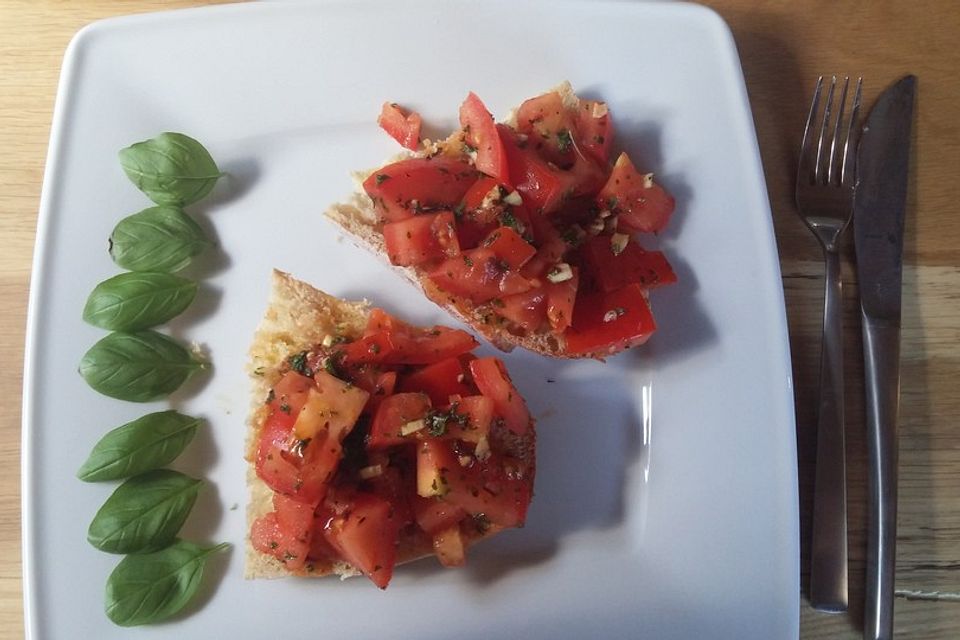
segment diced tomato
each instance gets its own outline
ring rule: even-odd
[[[414,522],[414,514],[411,502],[412,498],[415,494],[415,489],[412,477],[408,478],[395,466],[389,466],[385,460],[381,463],[382,469],[380,474],[364,481],[371,492],[376,495],[389,501],[394,509],[394,513],[401,527]],[[389,461],[389,455],[383,456]]]
[[[503,203],[503,199],[510,191],[495,178],[483,176],[468,190],[464,197],[462,204],[464,213],[468,218],[482,225],[496,222],[506,205]]]
[[[619,227],[626,231],[659,232],[665,228],[675,207],[675,199],[659,185],[653,182],[652,177],[639,173],[625,152],[621,153],[617,160],[607,181],[596,197],[599,206],[609,208],[618,215]]]
[[[324,371],[319,371],[315,374],[316,388],[310,390],[305,404],[297,416],[293,431],[296,438],[306,440],[320,436],[332,438],[341,443],[360,415],[370,395],[367,391],[337,378]]]
[[[610,293],[600,292],[582,296],[576,303],[573,324],[564,334],[567,352],[574,354],[609,354],[624,348],[641,344],[646,341],[656,328],[655,322],[642,288],[637,284],[632,284]]]
[[[488,436],[494,413],[494,402],[489,398],[482,395],[462,396],[455,405],[455,413],[466,418],[464,422],[452,420],[447,421],[446,429],[442,437],[446,439],[457,439],[467,442],[477,443],[480,439]],[[454,406],[445,407],[444,411],[450,411]]]
[[[463,508],[468,514],[485,516],[493,523],[504,526],[517,526],[523,523],[530,500],[532,478],[523,477],[515,470],[511,475],[505,468],[506,461],[490,459],[491,464],[474,463],[468,466],[461,465],[448,442],[433,438],[426,438],[418,445],[417,456],[418,494],[423,497],[431,497]]]
[[[494,403],[496,414],[503,419],[506,427],[515,433],[522,434],[526,432],[530,425],[530,414],[522,397],[513,384],[501,360],[495,357],[488,357],[475,360],[470,363],[470,369],[477,387],[483,395],[489,397]]]
[[[370,431],[368,442],[368,448],[379,448],[402,444],[412,439],[403,435],[402,428],[410,423],[425,419],[431,407],[430,399],[425,393],[398,393],[388,397],[381,402],[375,415]]]
[[[429,158],[415,158],[403,160],[384,166],[369,176],[363,183],[363,188],[372,200],[377,211],[388,221],[398,221],[412,217],[417,212],[428,212],[436,210],[452,210],[460,203],[464,195],[477,178],[477,172],[468,164],[457,159],[441,156]]]
[[[633,283],[639,284],[644,288],[651,288],[675,283],[677,278],[664,254],[658,251],[646,252],[632,238],[619,254],[615,253],[609,236],[596,236],[580,249],[586,271],[593,286],[604,292],[611,292]]]
[[[407,112],[398,105],[394,103],[385,102],[377,123],[392,137],[405,148],[412,150],[416,150],[419,144],[422,121],[421,116],[416,112]]]
[[[394,333],[389,331],[379,331],[364,336],[341,346],[339,352],[342,356],[342,362],[349,367],[355,367],[359,365],[383,363],[387,358],[395,352],[397,348],[393,339]]]
[[[496,313],[511,321],[526,331],[532,332],[537,331],[546,319],[546,311],[547,291],[541,286],[522,293],[500,298],[494,306]]]
[[[389,501],[369,493],[358,492],[348,501],[348,507],[330,518],[323,530],[326,540],[344,560],[361,571],[381,589],[385,589],[390,581],[396,561],[396,543],[400,526],[400,521]]]
[[[456,357],[451,357],[403,376],[400,381],[398,391],[403,393],[412,392],[421,392],[428,395],[432,404],[436,406],[442,406],[448,404],[450,395],[470,395],[474,392],[472,386],[465,384],[465,371],[460,359]]]
[[[497,223],[491,223],[483,224],[475,221],[466,216],[457,221],[456,228],[458,243],[462,252],[471,249],[476,248],[487,235],[497,227]]]
[[[509,173],[507,157],[504,146],[492,116],[480,99],[472,91],[460,107],[459,117],[461,125],[465,131],[467,143],[476,148],[477,155],[475,164],[478,170],[505,183],[509,182]]]
[[[442,213],[418,215],[401,221],[386,223],[382,229],[388,257],[392,264],[404,266],[417,265],[431,260],[458,255],[460,251],[454,220],[452,212],[446,211]]]
[[[301,569],[305,564],[311,548],[310,540],[298,539],[290,530],[286,529],[279,524],[277,512],[272,511],[255,520],[251,527],[250,536],[251,545],[259,552],[272,556],[283,562],[288,569],[295,571]]]
[[[566,185],[559,171],[552,168],[529,147],[521,148],[515,133],[505,125],[497,125],[503,141],[510,169],[510,183],[514,185],[523,198],[524,201],[534,212],[548,214],[556,210],[560,205],[565,195]]]
[[[397,349],[387,357],[386,362],[392,364],[430,364],[471,351],[479,344],[473,336],[462,330],[438,326],[428,330],[419,331],[414,335],[397,334],[392,337]]]
[[[555,283],[547,281],[543,286],[547,296],[546,315],[554,332],[562,333],[572,322],[579,283],[579,272],[577,267],[572,267],[573,277],[563,282]]]
[[[532,286],[530,282],[515,271],[510,269],[508,264],[496,255],[490,248],[482,247],[465,252],[460,257],[447,259],[429,272],[429,277],[435,285],[446,292],[465,297],[478,304],[486,302],[502,295],[509,295],[529,290]]]
[[[277,383],[273,388],[272,400],[278,407],[283,406],[285,415],[292,416],[291,420],[295,419],[307,399],[310,390],[316,387],[316,382],[311,378],[294,371],[288,371]]]
[[[525,264],[537,253],[537,249],[524,240],[513,228],[502,226],[493,231],[481,244],[482,247],[488,248],[499,258],[508,265],[510,269],[518,270]]]
[[[465,543],[459,527],[460,526],[454,525],[438,532],[433,535],[432,544],[436,555],[441,564],[446,567],[456,567],[465,565]]]
[[[462,330],[439,326],[427,329],[413,327],[394,318],[382,310],[373,309],[364,337],[343,346],[341,351],[344,363],[350,365],[366,363],[401,364],[430,364],[471,351],[479,344],[470,334]]]
[[[394,370],[380,373],[369,390],[370,396],[364,409],[364,413],[374,415],[383,400],[393,394],[396,386],[397,378],[397,374]]]
[[[561,95],[554,90],[523,102],[517,112],[517,130],[521,133],[528,135],[531,147],[544,158],[560,167],[568,167],[573,163],[575,155],[576,123],[576,113],[572,112],[564,103]]]
[[[609,153],[614,135],[612,121],[605,102],[585,100],[579,100],[577,124],[579,148],[595,160],[602,166],[606,166],[609,161]]]
[[[434,497],[425,498],[415,494],[413,501],[415,519],[419,527],[427,533],[432,534],[460,522],[467,514],[462,507]]]

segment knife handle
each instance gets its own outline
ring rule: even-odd
[[[893,638],[895,558],[897,514],[897,424],[899,404],[899,368],[900,326],[879,322],[863,315],[863,326],[867,434],[869,469],[868,473],[869,487],[868,552],[867,559],[864,631],[864,640],[889,640]]]
[[[842,285],[839,255],[835,249],[825,248],[825,283],[823,329],[820,370],[820,381],[810,573],[810,603],[816,610],[834,613],[846,611],[848,602],[846,474],[845,470],[843,342],[842,309]]]

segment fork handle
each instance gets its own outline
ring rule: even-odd
[[[864,625],[863,637],[867,640],[890,640],[893,636],[895,556],[897,513],[897,424],[899,404],[899,361],[900,329],[897,325],[879,322],[864,315],[862,319],[864,348],[866,413],[869,468],[869,507]]]
[[[820,384],[811,554],[810,599],[812,606],[820,611],[837,613],[847,610],[848,600],[846,477],[845,464],[842,316],[842,285],[839,255],[835,247],[825,248],[825,283],[823,333],[820,369]]]

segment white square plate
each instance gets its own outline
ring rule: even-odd
[[[130,638],[103,615],[103,584],[118,559],[87,544],[86,526],[113,486],[81,483],[73,474],[105,431],[168,403],[141,406],[98,396],[76,374],[79,358],[104,333],[80,321],[85,298],[96,283],[116,273],[105,242],[116,221],[150,204],[121,174],[117,150],[163,131],[181,131],[200,139],[230,176],[191,211],[220,243],[191,273],[204,280],[199,302],[168,331],[207,346],[216,370],[204,383],[172,397],[173,406],[207,418],[210,425],[175,466],[210,480],[183,534],[196,541],[231,541],[234,550],[211,563],[202,595],[186,617],[135,632],[138,638],[531,638],[780,639],[798,636],[798,514],[791,376],[779,268],[757,145],[736,49],[728,28],[713,12],[695,5],[612,2],[340,2],[239,5],[116,19],[89,26],[74,39],[64,62],[40,213],[25,372],[23,476],[26,625],[30,638]],[[246,492],[242,454],[248,396],[244,355],[267,299],[270,268],[277,266],[337,295],[368,298],[417,322],[453,322],[377,261],[339,237],[319,213],[352,189],[348,171],[378,164],[397,148],[374,124],[383,100],[416,107],[437,129],[451,129],[460,100],[473,89],[497,115],[566,78],[581,92],[609,102],[621,144],[677,196],[678,213],[659,243],[676,267],[682,282],[652,295],[660,330],[647,345],[606,362],[558,362],[517,352],[505,358],[539,423],[538,488],[526,529],[511,531],[473,549],[466,569],[449,572],[430,560],[400,568],[386,593],[363,580],[242,580]]]

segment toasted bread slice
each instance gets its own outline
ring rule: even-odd
[[[256,332],[249,353],[252,407],[249,418],[246,445],[247,479],[250,495],[247,511],[248,532],[255,520],[273,510],[273,491],[256,475],[255,464],[257,444],[269,410],[263,401],[281,377],[281,369],[290,356],[320,344],[328,335],[338,335],[350,339],[361,337],[366,326],[370,307],[367,301],[345,301],[325,293],[276,269],[272,277],[272,290],[266,312]],[[345,562],[322,564],[314,561],[303,570],[292,572],[279,560],[254,549],[248,534],[245,549],[245,577],[249,579],[290,576],[319,577],[334,574],[344,578],[361,574],[357,569]],[[412,533],[399,539],[397,565],[433,554],[431,539],[422,533]],[[506,445],[511,453],[521,459],[532,458],[535,436],[531,427],[528,436],[517,438]],[[464,543],[469,545],[500,530],[491,526],[488,531],[468,534]]]
[[[424,270],[416,266],[409,267],[392,265],[389,260],[382,231],[383,224],[370,198],[363,190],[362,184],[376,169],[354,173],[355,190],[345,202],[333,204],[325,211],[325,215],[343,230],[355,244],[376,256],[403,276],[429,299],[466,324],[500,350],[508,352],[518,346],[542,355],[570,359],[595,358],[602,359],[613,354],[620,349],[595,353],[567,353],[564,336],[546,332],[529,333],[509,331],[501,325],[491,321],[491,308],[489,304],[478,306],[468,299],[441,290],[428,279]],[[399,161],[405,158],[426,157],[448,154],[458,156],[464,143],[461,131],[457,131],[445,140],[435,142],[425,141],[421,149],[415,152],[405,152],[392,158],[389,162]],[[560,94],[565,105],[575,107],[579,100],[568,81],[551,90]],[[514,108],[502,122],[516,128],[516,111]]]

